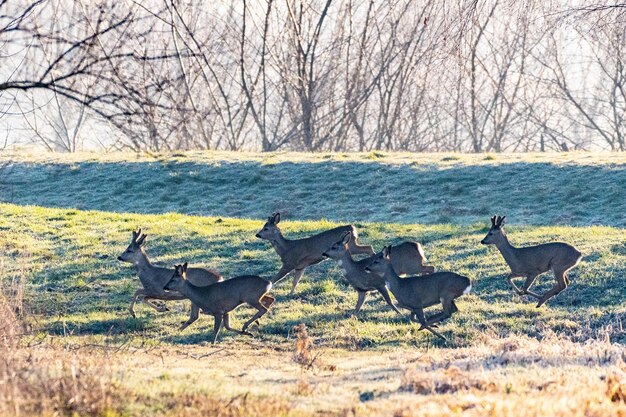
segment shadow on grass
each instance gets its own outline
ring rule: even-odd
[[[626,165],[563,165],[519,162],[496,165],[460,165],[443,168],[433,165],[391,165],[374,162],[332,161],[314,163],[282,162],[271,164],[250,161],[209,164],[174,160],[149,162],[85,162],[70,164],[34,164],[16,163],[8,174],[0,196],[1,201],[22,205],[101,210],[115,212],[156,213],[177,212],[186,214],[264,219],[270,212],[283,211],[286,219],[328,219],[347,222],[372,221],[404,223],[458,223],[485,222],[492,213],[506,213],[514,224],[561,225],[605,224],[626,227],[626,190],[621,184],[626,183]]]
[[[136,318],[128,317],[126,318],[119,318],[102,320],[78,321],[66,320],[54,322],[44,326],[43,330],[51,335],[61,336],[92,335],[125,335],[144,331],[148,328],[150,320],[146,318]]]

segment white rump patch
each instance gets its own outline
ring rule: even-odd
[[[269,292],[271,290],[272,286],[272,283],[273,282],[269,281],[267,286],[266,288],[266,292]]]
[[[469,294],[472,288],[472,287],[471,283],[463,292],[463,294]]]

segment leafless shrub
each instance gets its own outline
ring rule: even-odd
[[[295,363],[307,368],[312,365],[315,358],[311,350],[313,344],[305,324],[303,323],[293,327],[296,338],[294,354],[292,358]]]
[[[20,114],[28,133],[22,140],[39,143],[48,150],[79,151],[88,130],[91,141],[104,148],[158,151],[193,149],[338,151],[342,150],[449,151],[490,152],[517,151],[558,151],[601,148],[625,151],[624,24],[626,4],[601,0],[597,4],[574,7],[558,2],[393,0],[382,2],[362,0],[308,0],[223,3],[152,1],[140,2],[35,0],[31,1],[0,2],[0,42],[9,52],[0,58],[7,75],[0,76],[0,115]]]

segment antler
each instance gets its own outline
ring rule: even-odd
[[[496,224],[497,227],[501,227],[504,223],[504,221],[506,216],[498,216],[496,223]]]
[[[139,246],[141,246],[144,242],[147,236],[146,234],[143,234],[139,236],[140,237],[136,239],[135,244]]]
[[[140,228],[136,231],[132,231],[131,244],[135,243],[136,242],[138,237],[141,235],[142,229]]]

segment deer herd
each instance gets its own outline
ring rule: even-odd
[[[437,324],[458,311],[455,299],[470,292],[472,285],[469,278],[453,272],[436,272],[433,266],[427,264],[422,246],[416,242],[406,242],[393,246],[386,246],[377,254],[370,245],[359,245],[357,230],[353,225],[340,226],[303,239],[286,239],[279,226],[280,214],[274,213],[255,236],[269,241],[281,259],[282,267],[272,279],[266,279],[256,275],[244,275],[224,280],[220,273],[204,268],[188,267],[187,262],[169,269],[152,265],[145,251],[146,234],[133,231],[130,245],[117,259],[132,264],[143,287],[132,295],[129,312],[135,318],[134,305],[141,300],[159,312],[168,311],[166,306],[152,300],[191,300],[190,318],[180,326],[181,331],[198,319],[200,310],[214,317],[213,343],[215,343],[222,327],[239,334],[251,335],[248,329],[266,313],[276,300],[268,294],[276,283],[293,271],[292,295],[306,268],[328,258],[336,260],[341,272],[358,295],[354,315],[359,313],[368,292],[378,292],[393,311],[401,314],[399,308],[409,310],[411,321],[420,324],[419,330],[427,330],[445,340],[444,336],[435,330]],[[571,245],[560,242],[517,248],[510,244],[504,230],[505,216],[492,216],[490,229],[481,244],[494,244],[512,271],[506,278],[518,295],[528,295],[537,299],[539,307],[569,286],[567,273],[580,262],[583,254]],[[230,327],[230,313],[244,303],[258,311],[238,330]],[[557,284],[542,296],[530,290],[538,275],[552,270]],[[427,318],[423,309],[440,303],[443,309]],[[512,281],[517,277],[526,278],[521,288]],[[367,255],[361,259],[355,260],[352,255]],[[390,292],[394,296],[396,303],[391,299]]]

